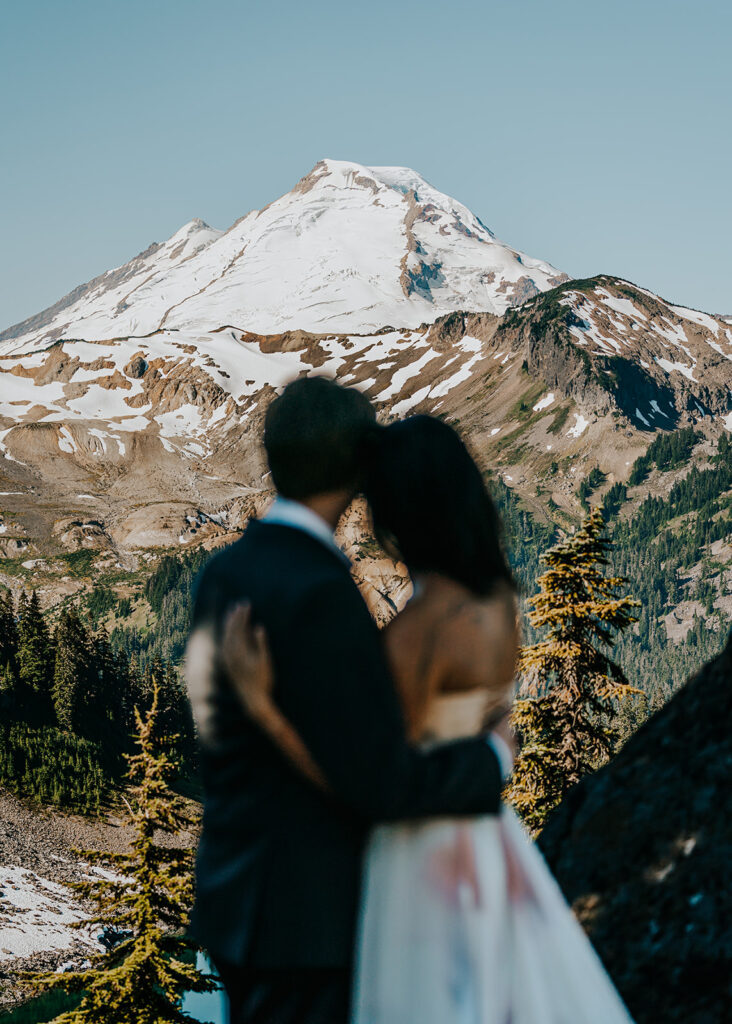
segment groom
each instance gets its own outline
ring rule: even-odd
[[[408,745],[401,711],[376,627],[350,575],[348,561],[334,541],[334,529],[359,488],[358,446],[364,431],[374,428],[374,411],[363,394],[320,377],[295,380],[268,407],[263,441],[278,497],[262,520],[251,522],[242,538],[210,560],[198,582],[187,660],[187,681],[199,732],[205,801],[197,865],[197,895],[191,927],[219,969],[231,1003],[231,1024],[347,1024],[349,1013],[350,981],[359,898],[362,851],[369,830],[376,822],[444,815],[496,813],[502,784],[500,758],[508,752],[499,737],[469,739],[424,752]],[[301,736],[329,782],[329,795],[301,778],[269,740],[250,722],[220,668],[216,656],[226,611],[242,599],[251,603],[254,618],[266,628],[275,666],[277,703]]]

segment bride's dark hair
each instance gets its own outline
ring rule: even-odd
[[[488,595],[500,580],[516,588],[500,543],[501,524],[498,514],[479,469],[457,432],[438,418],[420,415],[371,431],[365,443],[365,473],[363,490],[372,512],[375,534],[379,543],[388,548],[393,540],[410,572],[438,572],[462,584],[477,595]]]

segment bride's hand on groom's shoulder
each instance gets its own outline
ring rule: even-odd
[[[222,665],[234,690],[251,716],[257,718],[272,702],[272,692],[274,684],[274,671],[267,637],[263,626],[253,624],[251,618],[251,605],[245,602],[234,605],[227,614],[224,625],[220,655]]]

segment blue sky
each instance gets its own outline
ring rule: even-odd
[[[43,309],[71,288],[165,238],[195,215],[220,228],[285,192],[323,156],[372,164],[405,164],[468,205],[504,240],[578,277],[603,272],[621,275],[679,302],[714,312],[732,312],[732,5],[726,0],[613,0],[507,0],[503,2],[451,0],[370,0],[366,3],[205,0],[4,0],[0,5],[0,193],[2,204],[0,259],[0,328]]]

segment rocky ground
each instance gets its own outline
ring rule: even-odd
[[[732,856],[732,633],[724,653],[705,667],[629,741],[613,762],[573,790],[545,827],[540,842],[551,867],[620,990],[637,1024],[727,1024],[732,1018],[732,889],[728,878]]]
[[[0,790],[0,1009],[19,1000],[23,993],[17,981],[20,972],[30,970],[57,970],[67,966],[77,966],[92,953],[102,949],[97,937],[98,929],[83,927],[89,910],[66,885],[103,870],[88,865],[78,850],[126,851],[134,835],[123,814],[116,809],[108,811],[104,818],[96,820],[37,808]],[[194,835],[185,835],[181,841],[192,845],[195,841]]]

